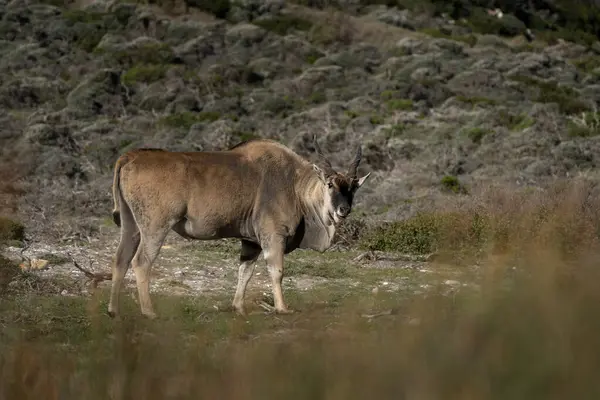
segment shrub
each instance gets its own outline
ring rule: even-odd
[[[282,36],[287,34],[291,30],[309,31],[312,26],[312,22],[299,17],[288,15],[281,15],[253,21],[253,24],[261,27],[266,30],[270,31]]]
[[[440,182],[443,188],[447,191],[449,191],[455,193],[464,193],[466,192],[466,188],[461,184],[459,180],[456,176],[448,175],[442,178]]]
[[[356,27],[350,18],[345,14],[341,12],[334,12],[329,14],[328,18],[314,25],[309,32],[310,41],[323,45],[330,45],[338,43],[348,45],[352,43],[356,34]]]
[[[524,113],[516,114],[511,113],[505,110],[501,110],[495,114],[495,118],[496,122],[500,125],[504,126],[511,130],[515,130],[519,131],[527,128],[533,125],[535,121],[531,117]]]
[[[150,83],[162,79],[165,75],[169,67],[165,65],[147,64],[141,64],[131,68],[125,72],[122,76],[122,83],[127,85],[131,85],[138,82]]]
[[[489,130],[484,128],[478,127],[474,127],[466,130],[465,133],[469,139],[473,141],[475,143],[480,143],[481,139],[490,132]]]
[[[426,254],[436,252],[443,249],[451,249],[455,251],[464,250],[468,248],[480,248],[486,243],[489,230],[489,225],[486,219],[477,213],[443,212],[428,213],[422,212],[406,220],[386,223],[371,229],[364,236],[360,246],[371,250],[386,251],[393,251],[411,254]]]
[[[413,107],[413,101],[409,99],[391,99],[386,102],[386,106],[391,110],[411,110]]]
[[[384,120],[380,115],[375,115],[377,114],[370,116],[369,120],[372,125],[379,125],[383,124]]]
[[[493,99],[485,97],[471,96],[465,96],[459,95],[455,97],[457,98],[456,99],[462,102],[470,104],[473,106],[478,104],[493,105],[497,104],[497,101]]]
[[[20,223],[11,219],[4,217],[0,217],[0,244],[5,243],[9,241],[23,241],[25,238],[25,227]]]
[[[587,137],[596,136],[600,134],[600,112],[583,112],[580,117],[571,116],[568,126],[568,132],[570,136],[581,137]]]
[[[406,125],[402,123],[398,123],[391,126],[385,129],[385,136],[388,140],[389,139],[400,136],[401,135],[406,131]]]
[[[521,75],[517,75],[510,78],[511,79],[537,88],[537,95],[534,100],[543,103],[555,103],[558,105],[561,112],[567,114],[572,114],[589,111],[589,106],[578,98],[578,92],[570,87],[560,86],[555,82],[547,82],[529,76]]]
[[[190,112],[182,112],[169,115],[164,117],[159,120],[159,124],[165,126],[176,128],[181,128],[188,129],[196,123],[201,122],[213,122],[219,119],[222,116],[217,112],[202,112],[198,113]]]

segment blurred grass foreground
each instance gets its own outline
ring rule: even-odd
[[[365,240],[372,245],[393,249],[393,243],[434,243],[438,256],[428,268],[433,269],[450,265],[472,281],[450,294],[440,286],[421,293],[407,293],[402,290],[373,293],[366,285],[286,294],[291,306],[301,311],[288,317],[253,313],[246,319],[213,308],[214,302],[230,302],[230,296],[194,298],[155,296],[160,318],[151,322],[139,316],[136,303],[125,297],[122,321],[113,321],[104,314],[108,292],[101,289],[88,298],[48,296],[38,293],[3,294],[0,307],[0,399],[318,399],[597,399],[600,395],[600,257],[600,199],[597,185],[578,179],[543,190],[512,190],[489,188],[456,200],[430,216],[376,230]],[[376,313],[389,309],[394,310],[379,317],[365,318],[364,313]],[[377,232],[387,236],[384,243],[376,237]]]

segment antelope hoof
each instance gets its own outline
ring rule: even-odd
[[[146,318],[150,320],[155,320],[157,318],[157,314],[155,312],[151,311],[147,312],[143,312],[142,315]]]
[[[243,317],[246,317],[247,315],[245,308],[243,306],[239,306],[233,305],[232,307],[234,312],[239,315]]]

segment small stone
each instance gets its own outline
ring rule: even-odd
[[[23,270],[44,270],[48,266],[49,262],[48,260],[40,259],[33,259],[29,262],[26,261],[21,263],[20,262],[19,267]]]

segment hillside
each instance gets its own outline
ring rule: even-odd
[[[357,144],[363,144],[362,172],[374,173],[358,198],[355,219],[387,220],[405,217],[438,198],[492,183],[542,185],[549,180],[585,174],[593,177],[599,158],[599,116],[594,109],[600,97],[600,59],[586,33],[569,37],[562,31],[538,30],[531,44],[523,35],[524,24],[507,12],[501,20],[480,10],[466,20],[455,7],[458,21],[436,9],[437,2],[407,8],[362,2],[341,2],[335,7],[324,7],[318,2],[253,1],[181,2],[74,2],[66,8],[54,5],[57,1],[0,1],[0,145],[2,149],[5,215],[18,209],[29,229],[52,239],[72,235],[92,236],[110,215],[111,167],[120,153],[143,145],[179,150],[223,149],[254,136],[278,139],[306,157],[314,157],[310,138],[315,132],[335,165],[345,168]]]

